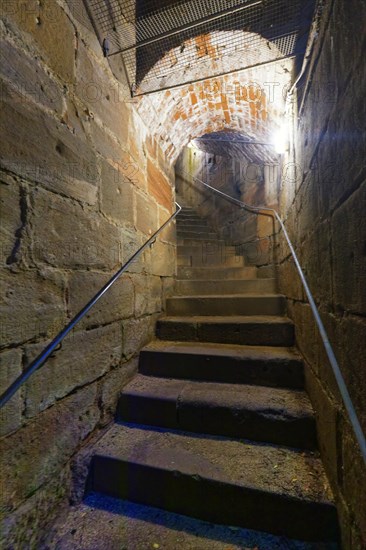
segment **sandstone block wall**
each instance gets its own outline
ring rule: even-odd
[[[157,228],[165,222],[174,209],[171,168],[165,161],[159,146],[130,100],[128,88],[115,80],[79,2],[13,0],[1,3],[2,58],[1,63],[1,130],[3,138],[0,180],[1,204],[1,261],[0,391],[4,390],[57,333]],[[164,308],[164,295],[170,291],[175,268],[175,231],[169,230],[132,266],[64,342],[61,349],[27,383],[1,411],[1,504],[4,548],[39,548],[39,536],[61,504],[72,494],[73,461],[79,450],[111,420],[120,389],[137,371],[136,355],[141,347],[153,337],[156,318]]]
[[[322,24],[311,62],[311,77],[307,86],[305,80],[300,83],[304,103],[299,123],[295,130],[293,155],[286,160],[296,165],[296,175],[291,186],[282,181],[281,210],[313,293],[362,426],[366,433],[366,305],[365,301],[366,265],[365,247],[366,219],[364,212],[366,201],[366,173],[364,141],[365,113],[364,91],[365,87],[364,53],[365,45],[366,5],[360,0],[343,1],[325,2]],[[295,320],[297,343],[307,362],[307,387],[317,414],[320,448],[339,506],[344,548],[360,549],[366,547],[366,469],[361,457],[309,307],[285,245],[281,241],[279,277],[281,289],[288,297],[289,315]]]

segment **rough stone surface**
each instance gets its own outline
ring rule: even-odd
[[[61,350],[55,353],[55,357],[49,359],[45,367],[39,371],[26,383],[25,392],[26,415],[31,418],[51,405],[56,401],[69,394],[73,389],[78,388],[90,383],[106,374],[111,368],[119,364],[122,354],[122,337],[120,323],[115,323],[107,326],[97,328],[93,330],[72,332],[64,341]],[[26,355],[29,362],[37,356],[44,348],[44,343],[26,348]]]
[[[120,261],[120,248],[121,234],[118,228],[102,218],[97,218],[77,203],[70,202],[63,198],[36,188],[33,193],[34,210],[32,214],[31,221],[33,228],[33,255],[37,263],[45,263],[54,267],[77,268],[94,268],[104,270],[115,269]]]
[[[123,274],[112,286],[109,290],[90,311],[79,324],[79,327],[104,325],[122,319],[127,318],[132,316],[134,312],[135,292],[133,283],[129,275]],[[108,274],[89,271],[83,272],[79,271],[70,275],[68,289],[68,309],[71,316],[75,316],[82,308],[112,277],[112,273]],[[161,294],[158,299],[161,301]]]
[[[335,530],[335,509],[331,506],[332,499],[321,464],[317,456],[307,452],[301,453],[292,449],[204,435],[196,438],[189,433],[162,429],[155,430],[128,424],[115,424],[97,444],[91,483],[91,489],[111,495],[126,498],[208,520],[269,531],[276,534],[284,534],[286,520],[286,534],[309,540],[334,540]],[[233,502],[240,502],[240,506],[221,507],[223,499]],[[291,510],[291,526],[287,520],[286,509]],[[157,483],[163,488],[160,492],[152,489]],[[264,494],[268,495],[264,502],[260,497]],[[305,516],[310,519],[304,523]],[[180,496],[177,500],[177,490]]]
[[[134,230],[126,228],[123,228],[122,232],[121,247],[121,259],[123,263],[125,263],[132,258],[132,257],[138,250],[143,244],[147,240],[143,236]],[[145,272],[148,268],[146,258],[146,253],[144,253],[136,258],[129,266],[127,272],[130,273],[138,273]]]
[[[172,205],[172,190],[171,185],[167,177],[165,177],[159,169],[150,161],[148,161],[147,169],[148,185],[148,190],[150,195],[154,196],[159,204],[170,210]]]
[[[8,269],[1,272],[1,288],[0,309],[2,317],[1,332],[1,342],[2,346],[34,340],[52,335],[65,324],[66,314],[64,300],[63,281],[61,277],[45,270],[39,271],[24,271],[12,272]],[[33,297],[30,303],[30,296]]]
[[[6,515],[2,522],[2,536],[1,543],[3,548],[40,548],[43,544],[43,539],[48,532],[49,522],[56,519],[61,510],[67,507],[70,494],[71,477],[70,473],[70,469],[67,465],[57,477],[52,476],[50,481],[44,484],[15,510],[10,515]]]
[[[289,346],[293,345],[293,325],[288,319],[272,316],[232,316],[220,316],[164,317],[158,320],[157,333],[161,339],[172,340],[211,342],[250,345]]]
[[[343,466],[342,477],[342,483],[344,490],[345,502],[353,501],[357,502],[358,508],[357,514],[351,517],[350,526],[352,546],[356,548],[365,546],[366,540],[366,520],[363,512],[366,510],[366,496],[363,488],[366,482],[366,474],[363,468],[363,460],[359,453],[358,444],[355,439],[350,423],[343,419],[341,428],[342,436],[342,462]]]
[[[22,373],[22,352],[18,348],[0,353],[0,393],[6,390],[9,385]],[[22,422],[23,402],[20,392],[18,392],[0,411],[0,437],[16,430],[20,427]]]
[[[0,249],[1,255],[0,261],[2,266],[19,260],[21,241],[20,242],[22,224],[21,201],[21,192],[19,184],[13,179],[11,180],[1,175],[2,180],[0,184],[0,231],[1,245]]]
[[[126,357],[129,357],[137,353],[140,349],[154,338],[156,316],[146,316],[139,319],[130,319],[123,322],[123,352]]]
[[[236,437],[306,449],[316,449],[315,421],[309,400],[304,392],[253,385],[217,383],[212,382],[179,380],[145,376],[140,374],[124,388],[118,405],[118,417],[126,422],[172,428],[179,430]]]
[[[248,346],[228,344],[163,341],[156,340],[144,348],[140,353],[139,371],[146,375],[180,379],[263,385],[269,387],[284,387],[298,389],[303,389],[304,385],[302,362],[293,349],[264,346]]]
[[[157,313],[161,311],[162,303],[162,297],[163,287],[161,278],[157,276],[150,277],[146,275],[135,275],[132,280],[133,280],[135,301],[135,313],[138,317],[143,315]]]
[[[132,183],[124,175],[121,171],[114,168],[105,161],[102,166],[102,170],[101,179],[102,183],[101,188],[101,208],[103,213],[120,225],[132,225],[134,222],[134,195]]]
[[[44,412],[30,423],[2,441],[1,466],[1,505],[6,515],[15,510],[26,498],[31,496],[43,485],[55,477],[55,472],[61,471],[77,447],[95,427],[99,419],[100,413],[96,404],[96,386],[90,386],[74,394],[59,404]]]
[[[162,242],[159,240],[153,245],[152,249],[148,253],[150,256],[151,274],[164,277],[171,277],[175,275],[176,265],[175,246]]]
[[[107,424],[115,418],[117,404],[120,393],[125,385],[130,381],[137,372],[138,364],[138,358],[132,358],[132,359],[119,365],[102,378],[102,384],[101,392],[102,412],[102,416],[101,420],[103,424]]]
[[[5,2],[2,8],[4,16],[17,25],[24,34],[25,39],[35,46],[38,52],[44,60],[55,72],[59,76],[68,83],[72,83],[74,78],[75,64],[75,54],[76,42],[75,31],[67,16],[55,0],[52,0],[44,4],[40,4],[35,0],[17,0],[13,2]]]
[[[335,545],[305,543],[241,528],[221,526],[163,511],[159,509],[140,505],[110,497],[104,497],[91,493],[81,505],[70,510],[69,514],[60,520],[47,541],[48,550],[54,547],[60,550],[77,550],[81,547],[90,550],[119,550],[124,547],[133,550],[151,550],[151,548],[160,548],[166,550],[226,550],[247,550],[255,548],[270,548],[274,550],[335,550]]]
[[[32,182],[40,183],[51,190],[94,205],[97,200],[97,186],[99,179],[99,170],[95,154],[90,145],[83,139],[75,135],[63,124],[56,119],[52,118],[30,103],[25,101],[19,92],[10,90],[3,84],[2,91],[2,127],[7,136],[2,148],[1,154],[2,164],[9,170]],[[22,149],[18,148],[22,142]]]
[[[19,49],[15,44],[5,40],[1,40],[1,50],[2,54],[1,73],[2,77],[22,95],[24,95],[24,102],[28,98],[49,109],[62,113],[63,105],[61,89],[51,77],[47,73],[43,66],[38,63],[37,60],[26,54],[24,50]]]
[[[177,240],[176,229],[176,220],[173,220],[160,234],[160,239],[165,242],[172,244],[176,244]],[[159,207],[159,228],[171,217],[170,211],[163,207]]]
[[[193,295],[172,297],[167,299],[166,310],[168,315],[195,315],[202,316],[206,315],[210,316],[217,315],[241,315],[245,316],[256,315],[273,315],[278,316],[284,313],[285,307],[284,297],[270,294],[255,294],[249,295],[237,294],[221,295],[216,291],[214,295],[206,296],[199,296]]]
[[[158,210],[156,205],[152,201],[152,200],[143,195],[137,192],[136,197],[136,223],[137,229],[146,235],[150,236],[159,228],[157,227],[158,221]]]
[[[76,69],[77,73],[77,83],[75,89],[76,94],[81,97],[91,112],[101,120],[104,125],[111,129],[121,142],[124,143],[128,140],[129,116],[129,110],[124,100],[124,95],[118,82],[114,80],[106,63],[100,63],[98,59],[81,43],[78,48],[77,55]]]
[[[335,306],[353,313],[366,316],[366,260],[364,234],[365,229],[363,223],[358,224],[354,223],[355,219],[364,220],[364,205],[366,201],[366,181],[354,194],[337,209],[332,220],[332,236],[333,278],[333,282]]]

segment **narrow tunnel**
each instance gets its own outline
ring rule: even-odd
[[[2,535],[0,547],[11,550],[160,549],[361,549],[366,548],[366,375],[365,93],[364,65],[366,10],[363,0],[163,0],[13,0],[2,4],[0,224],[1,244],[0,436]]]

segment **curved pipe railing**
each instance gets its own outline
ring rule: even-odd
[[[357,440],[364,460],[366,464],[366,440],[345,382],[328,336],[306,279],[283,221],[276,210],[262,206],[256,207],[251,206],[228,195],[204,182],[198,178],[191,176],[195,180],[199,182],[222,197],[250,212],[261,215],[273,216],[278,222],[282,230],[294,261],[311,308],[314,317],[328,358],[336,380],[342,399]]]
[[[148,246],[154,244],[157,237],[163,230],[181,211],[181,206],[175,202],[177,208],[176,212],[148,239],[137,251],[112,277],[102,288],[74,317],[30,364],[23,372],[9,387],[0,397],[0,409],[4,406],[18,390],[37,370],[43,366],[50,356],[60,345],[64,339],[90,310],[111,287],[128,268],[141,254]]]

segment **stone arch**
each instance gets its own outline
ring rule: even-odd
[[[228,130],[235,131],[249,139],[268,141],[273,131],[279,124],[284,111],[286,90],[290,81],[294,61],[290,59],[268,63],[277,57],[280,53],[273,44],[253,33],[246,33],[252,44],[245,52],[235,52],[225,57],[221,44],[228,40],[227,34],[243,33],[244,31],[225,31],[199,36],[188,40],[183,44],[194,52],[197,63],[190,67],[180,67],[188,81],[196,81],[204,70],[206,74],[214,74],[219,63],[226,74],[148,95],[138,98],[137,108],[160,144],[170,162],[174,162],[182,148],[193,139],[206,134]],[[149,80],[157,78],[161,71],[161,64],[166,64],[168,57],[175,65],[179,64],[179,46],[168,52],[149,72],[145,78]],[[244,55],[246,65],[257,65],[242,72],[232,72],[237,66],[237,55]],[[169,87],[172,83],[167,76],[165,83]],[[161,82],[155,81],[161,86]]]

